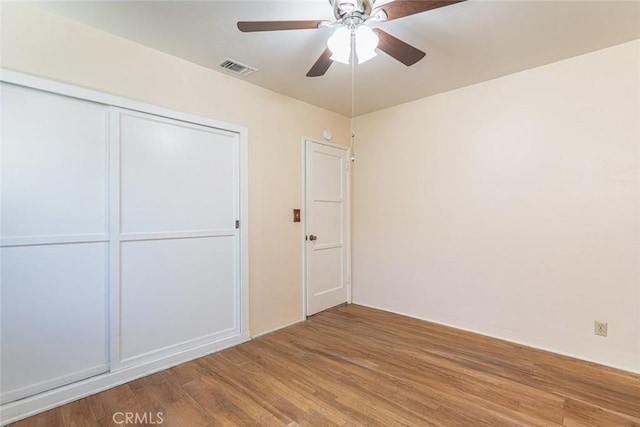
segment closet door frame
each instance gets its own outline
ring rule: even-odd
[[[110,318],[109,323],[111,364],[110,372],[0,406],[0,424],[10,423],[43,411],[98,392],[166,368],[248,341],[251,336],[249,329],[249,299],[248,286],[249,282],[248,217],[248,131],[246,127],[152,105],[19,72],[0,68],[0,81],[28,88],[93,102],[113,107],[111,117],[118,108],[149,114],[165,118],[213,128],[237,134],[239,142],[239,283],[239,319],[240,333],[209,343],[203,343],[193,348],[183,349],[160,359],[144,361],[135,366],[118,366],[118,363],[113,364],[118,342],[113,335],[119,330],[115,327],[119,314],[115,310],[119,305],[113,287],[118,282],[120,273],[111,258],[119,252],[113,247],[118,238],[114,225],[112,218],[119,218],[119,202],[112,203],[114,195],[114,187],[119,190],[118,177],[112,173],[119,170],[119,165],[114,167],[114,158],[118,153],[118,144],[113,144],[113,134],[110,135],[109,200],[109,254]],[[110,119],[109,129],[111,133],[117,130],[117,123]]]

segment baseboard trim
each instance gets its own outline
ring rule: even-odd
[[[516,340],[498,335],[472,329],[440,321],[425,317],[404,313],[405,312],[396,311],[373,305],[354,301],[353,304],[386,312],[400,315],[456,329],[516,344],[568,357],[590,363],[635,374],[640,374],[640,369],[634,369],[591,359],[567,352],[561,351],[519,340]]]
[[[67,375],[62,376],[14,390],[0,394],[0,404],[3,405],[50,390],[73,383],[77,382],[109,372],[109,364],[103,364],[101,365]]]
[[[154,373],[234,346],[251,340],[249,332],[243,334],[202,345],[159,359],[137,366],[96,376],[71,384],[3,405],[0,409],[0,425],[3,426],[88,396]]]

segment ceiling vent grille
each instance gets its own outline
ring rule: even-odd
[[[246,65],[232,59],[227,58],[221,61],[218,65],[220,67],[231,73],[246,76],[258,70]]]

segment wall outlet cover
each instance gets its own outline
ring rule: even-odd
[[[608,328],[608,323],[606,322],[595,321],[594,324],[594,334],[597,335],[606,337],[607,336]]]

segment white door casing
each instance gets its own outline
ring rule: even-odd
[[[305,139],[305,239],[306,315],[311,315],[343,303],[350,302],[349,265],[349,151],[347,147]]]

